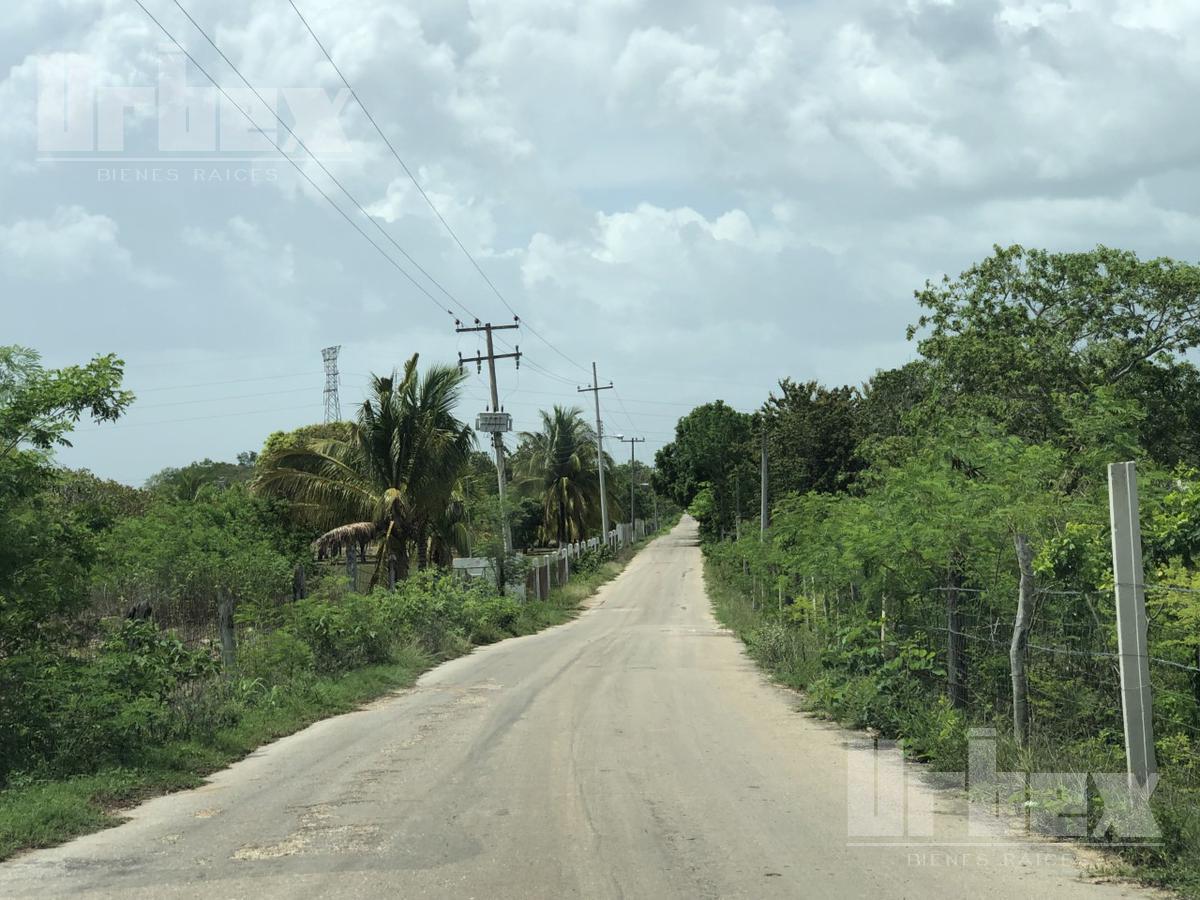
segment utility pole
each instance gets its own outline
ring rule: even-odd
[[[735,541],[740,540],[740,473],[735,472]]]
[[[482,362],[487,361],[489,372],[491,403],[491,412],[477,415],[476,430],[491,432],[496,461],[504,550],[506,557],[513,552],[512,539],[506,500],[506,482],[503,433],[512,429],[511,416],[501,411],[499,405],[495,363],[497,359],[514,358],[519,369],[521,353],[518,345],[512,353],[495,354],[493,342],[493,331],[516,329],[520,327],[518,319],[512,324],[495,326],[490,323],[480,324],[477,319],[474,327],[466,327],[456,321],[456,333],[486,332],[487,354],[464,358],[460,351],[459,358],[460,371],[465,363],[475,362],[478,371],[482,371]]]
[[[622,435],[618,435],[618,438],[621,442],[630,444],[631,453],[630,472],[630,517],[631,535],[630,539],[632,542],[635,529],[635,512],[634,508],[635,486],[634,474],[635,470],[635,448],[637,443],[645,442],[646,438],[641,438],[631,437],[627,438]]]
[[[654,530],[657,531],[659,527],[659,519],[657,503],[657,494],[651,482],[648,481],[641,483],[641,486],[650,490],[652,495],[653,504]]]
[[[603,436],[603,427],[600,413],[599,396],[599,391],[613,388],[612,382],[605,386],[599,385],[597,376],[596,363],[592,362],[593,376],[593,387],[577,387],[577,392],[593,392],[595,404],[597,456],[597,463],[601,501],[601,539],[607,543],[608,527],[609,523],[605,482]]]
[[[765,533],[769,523],[768,478],[768,454],[766,428],[764,423],[761,446],[761,481],[760,492],[761,496],[760,517],[760,542],[765,540]]]

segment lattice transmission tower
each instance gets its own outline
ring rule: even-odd
[[[322,352],[326,379],[324,391],[324,423],[336,422],[341,420],[339,390],[340,378],[338,370],[338,355],[341,345],[324,348]]]

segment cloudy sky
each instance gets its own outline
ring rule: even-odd
[[[1195,260],[1200,228],[1200,131],[1191,120],[1200,72],[1200,6],[1173,0],[806,0],[766,3],[702,0],[295,0],[429,197],[508,302],[550,345],[527,330],[512,339],[526,355],[519,373],[500,365],[502,395],[519,428],[532,426],[540,406],[591,400],[575,391],[593,361],[617,389],[601,395],[608,429],[647,436],[642,453],[669,440],[677,416],[714,396],[752,410],[780,377],[856,383],[913,355],[903,327],[916,316],[912,290],[987,254],[994,242],[1080,249],[1103,243]],[[367,373],[389,370],[415,351],[427,362],[476,353],[477,338],[456,335],[448,307],[500,323],[512,316],[447,234],[339,80],[286,0],[183,0],[183,6],[373,218],[373,225],[293,142],[171,0],[142,2],[255,121],[257,134],[132,0],[42,0],[10,6],[0,21],[0,341],[32,346],[55,366],[111,351],[123,356],[138,403],[119,425],[81,428],[62,461],[136,484],[161,467],[258,448],[267,432],[321,419],[321,347],[341,344],[343,410],[360,400]],[[261,136],[276,138],[395,264],[336,212]],[[487,385],[473,374],[464,416],[483,408]],[[415,271],[395,245],[400,245],[437,283]]]

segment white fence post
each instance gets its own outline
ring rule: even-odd
[[[1128,772],[1131,788],[1145,788],[1156,769],[1152,716],[1152,701],[1148,654],[1147,624],[1136,471],[1133,461],[1108,465],[1110,514],[1116,605],[1121,693]]]

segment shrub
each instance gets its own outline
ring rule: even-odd
[[[521,606],[509,597],[489,595],[476,591],[465,599],[462,609],[463,620],[467,629],[467,639],[477,643],[490,643],[515,633],[515,626],[521,614]]]
[[[427,570],[411,576],[391,593],[383,594],[389,617],[399,632],[412,640],[435,657],[463,651],[473,624],[471,610],[482,610],[481,604],[485,601],[496,604],[491,608],[499,612],[507,601],[494,595],[490,586],[485,583],[468,583],[453,575]]]
[[[259,679],[268,684],[274,684],[305,679],[316,667],[316,656],[312,648],[290,629],[279,629],[274,631],[254,634],[243,640],[239,648],[237,663],[239,674],[248,679]]]
[[[388,661],[396,636],[388,626],[386,610],[377,595],[366,596],[349,592],[334,602],[314,596],[289,605],[285,614],[285,629],[292,632],[298,643],[309,648],[316,668],[324,672],[343,671],[361,665]]]
[[[37,645],[0,663],[0,781],[19,769],[38,768],[52,774],[89,771],[106,762],[126,760],[146,743],[163,739],[170,733],[170,699],[182,685],[206,678],[216,671],[216,663],[209,652],[188,650],[172,633],[161,633],[149,622],[123,620],[106,622],[104,636],[91,655],[62,653]]]
[[[604,543],[595,548],[587,550],[571,563],[572,574],[585,575],[593,574],[599,571],[604,564],[615,558],[613,552],[608,544]]]

